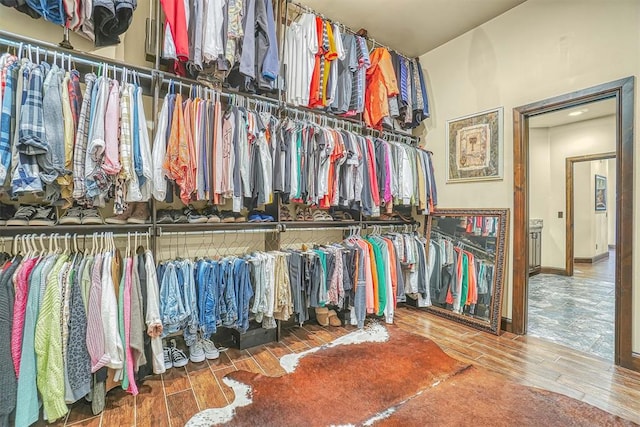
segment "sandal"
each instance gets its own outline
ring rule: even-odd
[[[342,323],[337,314],[335,310],[329,310],[328,313],[328,321],[329,325],[335,327],[342,326]]]
[[[318,210],[314,210],[312,220],[317,222],[322,221],[333,221],[333,218],[326,211]]]
[[[293,221],[293,219],[289,211],[288,207],[283,205],[280,208],[279,220],[282,221]]]
[[[333,219],[337,221],[354,221],[353,217],[352,216],[349,212],[343,211],[334,211],[332,215]]]
[[[304,208],[304,221],[313,221],[314,219],[310,208],[306,208],[305,210]]]
[[[328,308],[324,307],[316,307],[315,309],[316,319],[318,323],[322,326],[329,326],[330,323],[329,318],[329,312]]]
[[[305,221],[306,216],[306,212],[304,208],[298,207],[296,209],[296,221],[300,221],[301,222]]]

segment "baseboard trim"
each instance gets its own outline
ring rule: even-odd
[[[609,257],[609,252],[605,252],[605,253],[600,254],[590,258],[574,258],[574,262],[577,263],[595,263],[604,259],[608,259]]]
[[[567,276],[567,273],[565,269],[558,268],[552,267],[541,267],[540,272],[540,273],[545,274],[549,274]]]
[[[640,372],[640,354],[632,352],[630,357],[620,357],[619,366],[626,369],[637,372]]]
[[[640,354],[636,353],[632,353],[632,357],[631,362],[632,360],[632,365],[631,369],[637,372],[640,372]]]
[[[512,333],[513,332],[513,328],[512,321],[513,320],[503,317],[501,319],[501,332],[508,332]]]

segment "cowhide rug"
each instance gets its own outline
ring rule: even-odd
[[[280,362],[287,373],[280,377],[269,377],[244,371],[230,373],[223,380],[235,392],[235,400],[227,407],[206,409],[192,417],[187,426],[196,427],[222,424],[244,426],[345,426],[349,425],[418,426],[432,425],[445,426],[503,426],[636,425],[627,421],[587,404],[562,395],[516,384],[480,368],[463,363],[446,355],[434,342],[421,336],[405,332],[396,327],[373,324],[362,330],[353,332],[326,345],[303,352],[282,357]]]

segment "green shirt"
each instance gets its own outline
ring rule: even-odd
[[[43,406],[48,420],[53,421],[65,415],[68,411],[65,401],[64,364],[62,354],[62,342],[61,319],[62,297],[61,285],[58,281],[59,274],[68,258],[66,255],[61,255],[46,278],[46,286],[36,325],[35,342],[37,373],[37,385],[43,400]]]

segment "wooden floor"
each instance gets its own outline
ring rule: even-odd
[[[413,308],[400,308],[396,315],[396,324],[403,329],[431,338],[453,357],[484,367],[519,383],[553,391],[584,401],[640,424],[640,374],[616,367],[607,362],[540,339],[506,333],[499,337],[462,326]],[[138,396],[134,397],[116,389],[108,394],[105,412],[98,416],[92,416],[89,404],[77,402],[72,408],[67,418],[55,425],[112,426],[181,426],[197,412],[206,408],[226,406],[233,398],[233,392],[220,381],[227,373],[237,370],[245,370],[274,376],[285,374],[277,359],[283,355],[308,349],[328,342],[351,331],[353,327],[325,328],[315,325],[305,325],[305,327],[285,330],[282,341],[244,351],[229,349],[215,362],[189,363],[186,368],[173,368],[166,375],[153,377],[145,382]]]
[[[615,249],[609,249],[609,254],[608,258],[600,260],[594,263],[574,263],[574,277],[583,278],[607,281],[608,282],[615,282],[615,262],[616,254]]]

